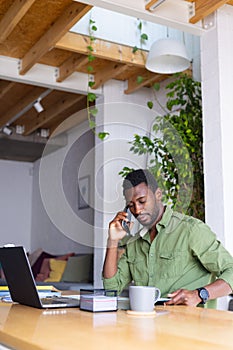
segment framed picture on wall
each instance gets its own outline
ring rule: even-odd
[[[90,176],[89,175],[79,178],[78,183],[78,209],[80,209],[89,208],[90,194]]]

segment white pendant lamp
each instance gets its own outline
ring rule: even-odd
[[[168,38],[163,38],[165,39],[160,39],[154,42],[151,47],[148,55],[145,67],[150,71],[157,73],[165,74],[169,74],[181,72],[189,68],[191,63],[188,57],[184,43],[181,42],[174,39]]]

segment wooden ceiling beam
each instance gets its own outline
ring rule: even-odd
[[[155,83],[159,83],[167,79],[173,75],[171,74],[162,74],[154,73],[149,71],[145,71],[144,73],[140,75],[140,82],[138,82],[138,80],[139,74],[133,76],[128,79],[128,87],[124,92],[124,93],[129,94],[134,92],[145,86],[151,86]],[[192,76],[192,67],[181,73],[186,74],[189,76]]]
[[[2,43],[10,34],[14,29],[19,22],[36,0],[15,0],[0,22],[0,42]]]
[[[25,125],[25,130],[23,135],[26,136],[30,134],[39,128],[43,127],[43,125],[49,122],[55,118],[61,113],[83,98],[83,95],[77,95],[71,94],[73,95],[68,95],[61,99],[56,103],[52,105],[47,109],[37,115],[37,117],[29,121]]]
[[[94,75],[94,81],[95,83],[92,88],[95,89],[99,88],[102,85],[107,81],[110,79],[114,79],[115,78],[120,74],[127,70],[128,68],[128,66],[127,65],[123,65],[116,62],[110,62],[107,64],[100,70]]]
[[[221,7],[229,2],[229,0],[185,0],[189,2],[195,3],[195,15],[189,19],[189,21],[190,23],[194,24],[203,19]]]
[[[56,80],[57,82],[61,82],[63,81],[74,72],[77,70],[81,69],[80,68],[88,63],[88,58],[87,56],[81,57],[74,53],[74,54],[65,61],[58,69],[58,76]]]
[[[3,88],[1,88],[0,95],[0,99],[2,98],[13,89],[16,85],[16,83],[14,82],[8,82],[6,86]]]
[[[129,94],[134,92],[138,90],[143,87],[154,84],[152,83],[160,82],[166,79],[172,75],[159,74],[153,73],[148,71],[140,75],[140,82],[138,82],[138,78],[139,76],[138,74],[133,76],[128,79],[128,87],[124,92],[125,94]]]
[[[30,104],[34,102],[45,90],[45,88],[39,87],[34,87],[30,93],[28,93],[23,97],[21,97],[20,101],[17,103],[2,116],[0,118],[0,128],[7,124],[8,123],[19,113],[26,107]]]
[[[157,4],[158,6],[164,1],[155,0],[151,0],[147,2],[145,6],[145,9],[149,11],[150,11],[150,10],[152,6],[156,7]]]
[[[50,135],[56,136],[63,132],[67,131],[68,129],[73,128],[80,124],[82,122],[88,119],[87,111],[86,106],[86,96],[83,96],[83,99],[80,100],[75,104],[71,107],[75,108],[75,112],[70,112],[68,117],[65,117],[65,120],[61,113],[61,118],[55,118],[49,125]]]
[[[138,49],[134,54],[133,52],[133,48],[129,46],[114,43],[104,40],[96,39],[92,45],[94,50],[92,54],[96,57],[99,58],[117,62],[126,64],[130,64],[133,66],[142,67],[146,65],[144,63],[147,55],[147,51],[142,50]],[[55,47],[59,49],[66,50],[82,54],[88,55],[89,53],[87,46],[90,45],[90,40],[88,36],[78,34],[70,32],[68,32],[56,43]]]
[[[92,8],[92,6],[80,3],[74,2],[65,9],[60,17],[52,24],[50,28],[36,43],[26,54],[21,61],[21,65],[20,74],[24,74],[46,53],[55,46],[56,42],[79,20]]]

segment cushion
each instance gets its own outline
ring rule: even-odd
[[[41,266],[39,273],[37,274],[35,279],[38,283],[38,281],[41,282],[42,282],[49,277],[50,271],[50,265],[49,260],[51,259],[47,258],[44,258],[42,263]]]
[[[48,258],[52,258],[56,256],[49,253],[43,251],[39,256],[35,262],[32,266],[32,271],[35,278],[36,278],[39,273],[41,273],[41,270],[44,259]]]
[[[60,260],[51,258],[50,260],[49,258],[49,262],[50,270],[49,277],[44,280],[46,282],[58,282],[60,281],[66,266],[67,262],[66,260]]]
[[[92,269],[92,256],[91,254],[88,254],[84,255],[79,255],[71,257],[68,259],[66,267],[62,276],[61,281],[66,282],[89,282],[90,278],[90,272]]]

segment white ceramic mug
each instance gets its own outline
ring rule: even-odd
[[[161,294],[159,289],[155,287],[151,286],[130,286],[129,289],[129,294],[130,308],[132,311],[147,312],[151,312],[154,310],[154,306],[155,302],[159,299]]]

